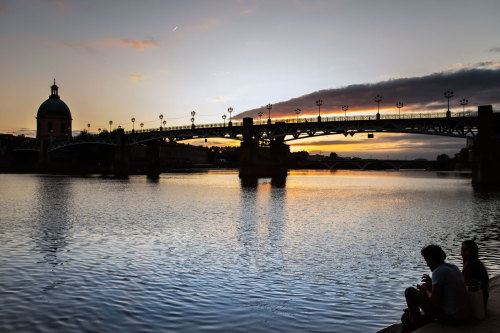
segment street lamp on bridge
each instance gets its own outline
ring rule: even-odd
[[[264,113],[261,111],[260,112],[259,110],[258,115],[260,119],[259,123],[262,124],[262,117]]]
[[[231,107],[228,108],[229,117],[229,121],[228,126],[230,127],[232,126],[232,122],[231,113],[233,112],[233,108]]]
[[[378,95],[376,95],[374,99],[377,104],[377,112],[376,119],[379,120],[380,120],[379,106],[381,101],[382,101],[382,96]]]
[[[347,116],[346,113],[349,107],[347,106],[349,105],[343,105],[342,108],[343,112],[344,110],[345,116],[345,120],[347,120]]]
[[[98,132],[100,135],[101,132],[101,128],[98,128]]]
[[[192,124],[192,128],[194,129],[195,127],[194,123],[195,119],[194,117],[196,113],[197,112],[193,111],[191,112],[191,116],[192,116],[190,120],[191,120]]]
[[[162,123],[163,115],[161,114],[159,115],[160,123],[160,131],[162,131]]]
[[[460,103],[463,107],[463,113],[465,110],[465,105],[469,104],[468,103],[468,99],[462,99],[461,98]]]
[[[222,116],[222,117],[224,124],[224,128],[225,126],[225,121],[227,117],[224,113]]]
[[[268,121],[268,125],[271,125],[271,120],[270,113],[272,108],[272,104],[268,104],[266,107],[268,110],[269,114]]]
[[[449,106],[449,101],[452,96],[453,98],[454,93],[452,92],[454,91],[448,90],[444,92],[444,97],[447,98],[448,102],[448,109],[446,113],[446,117],[451,117],[451,112]]]
[[[301,111],[300,107],[299,109],[298,107],[295,111],[295,112],[297,116],[297,122],[299,122],[299,115]]]
[[[316,101],[316,105],[318,106],[318,122],[321,122],[320,110],[321,106],[323,103],[324,102],[320,99]]]
[[[404,105],[404,103],[403,102],[400,102],[396,103],[396,105],[397,109],[398,107],[399,113],[399,118],[401,118],[400,111],[400,110]]]
[[[141,131],[143,129],[144,123],[142,122],[140,123]]]
[[[111,121],[110,119],[109,124],[110,128],[109,132],[111,133],[111,126],[113,123],[112,119]]]
[[[163,127],[166,128],[166,125],[167,121],[165,120],[163,120]]]
[[[87,125],[87,133],[90,134],[90,128],[91,124],[89,122]]]
[[[135,131],[135,125],[134,127],[135,123],[135,118],[133,118],[135,117],[131,118],[131,121],[133,125],[132,133],[136,132]]]

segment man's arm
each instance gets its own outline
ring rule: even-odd
[[[432,290],[429,290],[429,289],[426,284],[422,285],[417,285],[417,289],[421,291],[431,302],[434,306],[439,306],[441,300],[442,292],[442,285],[438,284],[433,284],[432,286]]]
[[[433,305],[435,306],[439,306],[441,301],[443,286],[439,284],[433,284],[432,287],[432,292],[429,292],[427,296],[430,300]]]

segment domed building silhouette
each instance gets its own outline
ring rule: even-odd
[[[72,119],[70,110],[66,104],[60,98],[58,94],[58,87],[56,84],[54,78],[54,83],[51,87],[51,94],[48,99],[43,102],[40,106],[37,113],[37,139],[72,137]]]

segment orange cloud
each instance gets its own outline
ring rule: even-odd
[[[133,48],[141,52],[144,48],[149,47],[154,47],[158,46],[158,42],[154,40],[144,40],[140,41],[127,39],[121,39],[120,42],[120,46],[123,47],[128,47]]]
[[[209,99],[209,102],[221,102],[229,100],[229,98],[224,96],[218,96],[220,97],[216,97]]]
[[[98,41],[91,43],[84,43],[62,42],[55,42],[57,45],[70,48],[82,50],[91,50],[94,48],[111,48],[115,47],[130,48],[134,49],[137,51],[142,51],[146,48],[159,46],[159,44],[156,40],[152,39],[141,40],[125,39],[111,39],[109,40],[104,40]]]
[[[153,39],[144,40],[122,39],[113,39],[109,40],[105,40],[94,43],[94,45],[101,47],[115,47],[132,48],[138,51],[142,51],[148,47],[155,47],[159,45],[159,43]]]
[[[129,74],[127,77],[134,82],[137,83],[140,81],[144,81],[146,77],[143,75],[132,73],[134,74]]]

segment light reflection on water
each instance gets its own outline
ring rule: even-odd
[[[417,282],[426,269],[418,251],[423,245],[433,242],[443,245],[450,261],[459,265],[459,247],[462,240],[476,236],[490,275],[500,274],[500,195],[475,193],[469,179],[446,173],[416,172],[303,171],[291,172],[284,187],[273,186],[270,180],[259,180],[257,187],[242,187],[233,170],[190,174],[162,174],[158,181],[150,181],[139,175],[125,180],[95,177],[86,178],[33,175],[0,175],[0,328],[2,332],[27,331],[252,331],[259,332],[278,331],[357,332],[374,331],[398,320],[404,307],[403,289]]]

